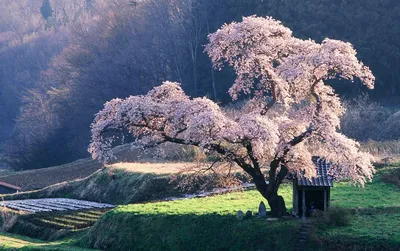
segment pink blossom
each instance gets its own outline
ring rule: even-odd
[[[359,150],[359,144],[340,133],[340,117],[344,111],[339,98],[334,92],[333,88],[323,82],[328,79],[339,78],[351,80],[357,78],[369,88],[373,88],[375,79],[369,68],[357,59],[355,50],[351,44],[336,40],[326,39],[321,43],[310,40],[301,40],[293,36],[290,30],[274,19],[251,16],[238,23],[224,24],[221,29],[210,35],[206,50],[216,68],[222,68],[225,62],[233,68],[238,76],[229,91],[234,100],[241,94],[251,97],[247,104],[240,110],[232,114],[226,112],[214,102],[206,98],[189,98],[183,91],[178,83],[166,82],[150,91],[147,95],[116,99],[107,102],[97,115],[92,125],[92,141],[88,149],[93,157],[105,162],[113,158],[111,149],[112,141],[107,135],[108,132],[119,133],[125,128],[136,137],[135,146],[145,148],[152,147],[168,142],[198,146],[206,153],[218,154],[225,160],[235,162],[253,177],[261,174],[260,169],[277,162],[273,175],[283,172],[298,173],[303,170],[308,177],[317,175],[311,157],[315,155],[325,158],[332,163],[331,174],[337,177],[347,177],[362,185],[373,176],[372,156]],[[260,184],[259,191],[263,189]]]

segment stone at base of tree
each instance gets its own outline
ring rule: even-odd
[[[280,218],[267,218],[267,221],[276,221]]]
[[[247,219],[248,218],[253,216],[253,215],[252,211],[248,210],[245,215]]]
[[[282,196],[277,196],[273,198],[269,200],[269,202],[271,206],[271,213],[272,217],[280,218],[287,213],[284,200]]]
[[[243,219],[245,215],[243,211],[239,210],[237,213],[237,216],[238,220],[242,220]]]
[[[258,216],[261,217],[267,217],[267,213],[265,204],[263,204],[265,203],[261,201],[259,205],[258,212]]]

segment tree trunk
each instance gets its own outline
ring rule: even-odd
[[[283,216],[287,213],[287,211],[283,197],[277,194],[276,194],[274,195],[273,195],[268,198],[266,198],[271,209],[271,216],[274,217],[279,218]]]
[[[251,175],[255,184],[257,189],[263,197],[267,200],[269,205],[271,209],[271,216],[274,217],[279,218],[286,214],[286,209],[285,202],[282,196],[278,195],[278,190],[280,185],[282,181],[286,176],[287,172],[287,168],[285,166],[281,166],[280,172],[276,175],[276,170],[280,165],[280,161],[275,160],[270,163],[270,169],[268,181],[269,181],[267,185],[264,175],[260,172],[253,172]]]
[[[274,186],[273,184],[269,184],[268,183],[266,191],[265,189],[259,190],[257,185],[257,181],[255,181],[257,189],[266,200],[267,200],[269,205],[271,209],[271,216],[275,218],[279,218],[286,214],[287,210],[285,204],[285,202],[282,196],[278,195],[277,190],[270,186]],[[264,179],[263,183],[266,184]]]

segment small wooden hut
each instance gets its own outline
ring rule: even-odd
[[[313,157],[312,160],[315,165],[317,172],[317,177],[309,179],[303,176],[296,177],[293,182],[293,210],[292,212],[294,216],[305,218],[310,216],[310,213],[316,210],[326,211],[329,206],[330,198],[330,190],[333,185],[333,178],[327,174],[330,167],[330,164],[324,159],[317,157]]]

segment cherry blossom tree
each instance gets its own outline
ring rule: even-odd
[[[217,31],[209,36],[210,43],[205,48],[217,70],[229,64],[235,70],[237,77],[229,92],[234,101],[241,95],[246,95],[248,102],[236,113],[228,113],[208,98],[189,98],[183,91],[178,83],[166,82],[150,91],[147,95],[129,97],[125,99],[114,99],[106,103],[103,110],[98,113],[92,125],[92,141],[88,149],[93,157],[105,163],[113,157],[112,147],[115,137],[109,137],[110,133],[123,133],[129,131],[135,138],[134,146],[146,148],[158,146],[168,142],[179,144],[197,146],[207,154],[217,154],[223,160],[235,163],[245,172],[251,176],[260,194],[268,201],[273,216],[280,217],[286,210],[283,198],[278,195],[278,190],[285,177],[290,174],[312,177],[316,175],[315,167],[312,162],[312,156],[316,155],[326,159],[333,164],[329,173],[338,178],[350,178],[356,183],[363,185],[373,177],[374,169],[371,163],[372,157],[367,153],[361,152],[357,142],[340,133],[340,117],[344,111],[339,98],[324,81],[335,78],[351,80],[358,79],[369,88],[373,88],[375,79],[368,67],[357,59],[355,50],[350,43],[330,39],[326,39],[320,43],[310,40],[303,40],[293,36],[291,30],[272,18],[251,16],[238,23],[225,24]]]

